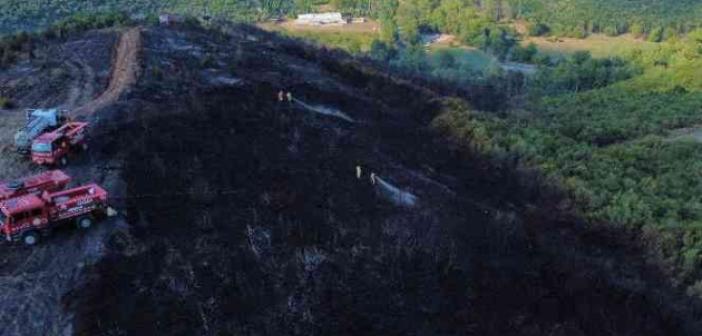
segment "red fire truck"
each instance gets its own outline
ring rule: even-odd
[[[68,122],[59,128],[53,131],[45,133],[36,138],[32,143],[31,150],[32,162],[42,165],[53,165],[59,163],[66,166],[68,160],[67,155],[73,150],[77,148],[87,149],[86,136],[87,122]]]
[[[48,232],[52,228],[65,223],[75,223],[79,228],[88,229],[96,220],[106,217],[108,209],[108,194],[104,189],[94,183],[84,186],[54,193],[44,192],[40,195],[30,194],[0,202],[0,232],[9,241],[21,240],[28,245],[35,245],[39,240],[40,234]]]
[[[53,170],[36,175],[23,178],[18,180],[6,182],[0,182],[0,202],[13,198],[29,194],[36,194],[38,195],[45,191],[54,192],[62,190],[70,183],[71,178],[63,172],[58,170]]]

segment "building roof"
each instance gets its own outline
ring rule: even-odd
[[[345,23],[345,21],[342,14],[338,12],[331,12],[327,13],[316,13],[300,14],[295,22],[299,24],[324,24]]]

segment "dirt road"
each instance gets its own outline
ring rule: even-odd
[[[91,115],[100,109],[116,101],[124,91],[137,82],[140,70],[138,55],[141,48],[141,33],[140,28],[136,27],[129,30],[122,34],[114,57],[110,81],[108,87],[100,96],[95,99],[72,111],[73,116],[86,116]]]

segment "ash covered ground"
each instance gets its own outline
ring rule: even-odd
[[[656,269],[645,264],[638,248],[628,243],[624,232],[585,225],[574,216],[557,213],[553,194],[522,184],[517,172],[451,145],[428,126],[443,104],[442,90],[391,76],[379,68],[334,51],[321,50],[245,26],[231,26],[223,32],[191,28],[144,28],[141,32],[140,79],[115,102],[94,112],[90,154],[72,164],[71,174],[107,185],[120,216],[83,235],[66,229],[35,248],[4,246],[0,277],[3,334],[149,335],[154,334],[205,335],[239,334],[266,335],[694,335],[700,332],[698,303],[681,296]],[[490,106],[496,94],[468,87],[476,106]],[[94,71],[109,75],[110,55],[94,56]],[[91,101],[68,92],[56,93],[55,101]],[[279,90],[291,91],[294,101],[278,101]],[[42,89],[36,83],[16,96]],[[5,111],[4,119],[21,112]],[[112,87],[97,79],[96,87]],[[90,33],[81,39],[95,41]],[[360,180],[356,166],[363,167]]]

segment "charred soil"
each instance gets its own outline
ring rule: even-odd
[[[71,317],[73,333],[88,335],[173,334],[186,335],[253,334],[329,335],[695,335],[700,333],[700,305],[678,293],[654,267],[647,264],[629,235],[610,228],[588,226],[576,217],[556,211],[557,194],[523,186],[518,172],[454,147],[428,126],[440,109],[444,92],[430,85],[398,78],[335,51],[321,50],[249,27],[235,26],[225,32],[179,28],[150,28],[142,30],[142,75],[130,91],[98,113],[87,172],[112,172],[120,177],[113,185],[115,202],[129,227],[77,239],[81,242],[98,241],[103,248],[96,263],[86,265],[71,290],[63,295],[64,314]],[[399,206],[370,181],[370,172],[417,198],[416,205]],[[494,95],[472,95],[473,105],[492,106]],[[280,90],[292,92],[293,102],[277,100]],[[341,118],[318,111],[337,111],[350,118]],[[19,268],[21,263],[7,264],[4,269]],[[357,178],[356,166],[362,166],[361,179]]]
[[[225,33],[171,29],[151,29],[144,32],[144,76],[135,90],[101,127],[100,151],[124,156],[122,175],[127,184],[126,206],[131,224],[130,234],[112,236],[108,256],[96,265],[83,285],[65,300],[75,314],[75,330],[82,334],[149,334],[167,331],[173,334],[325,334],[628,335],[695,334],[699,311],[642,260],[636,247],[623,241],[625,233],[584,227],[576,218],[553,216],[543,200],[547,195],[521,187],[515,172],[497,170],[488,160],[460,153],[427,128],[441,95],[429,89],[400,80],[334,52],[319,50],[246,27],[236,27]],[[396,207],[367,179],[370,171],[418,197],[415,207]],[[291,91],[298,101],[343,112],[354,121],[316,114],[300,104],[277,101],[278,90]],[[362,179],[357,179],[355,166],[363,166]]]

